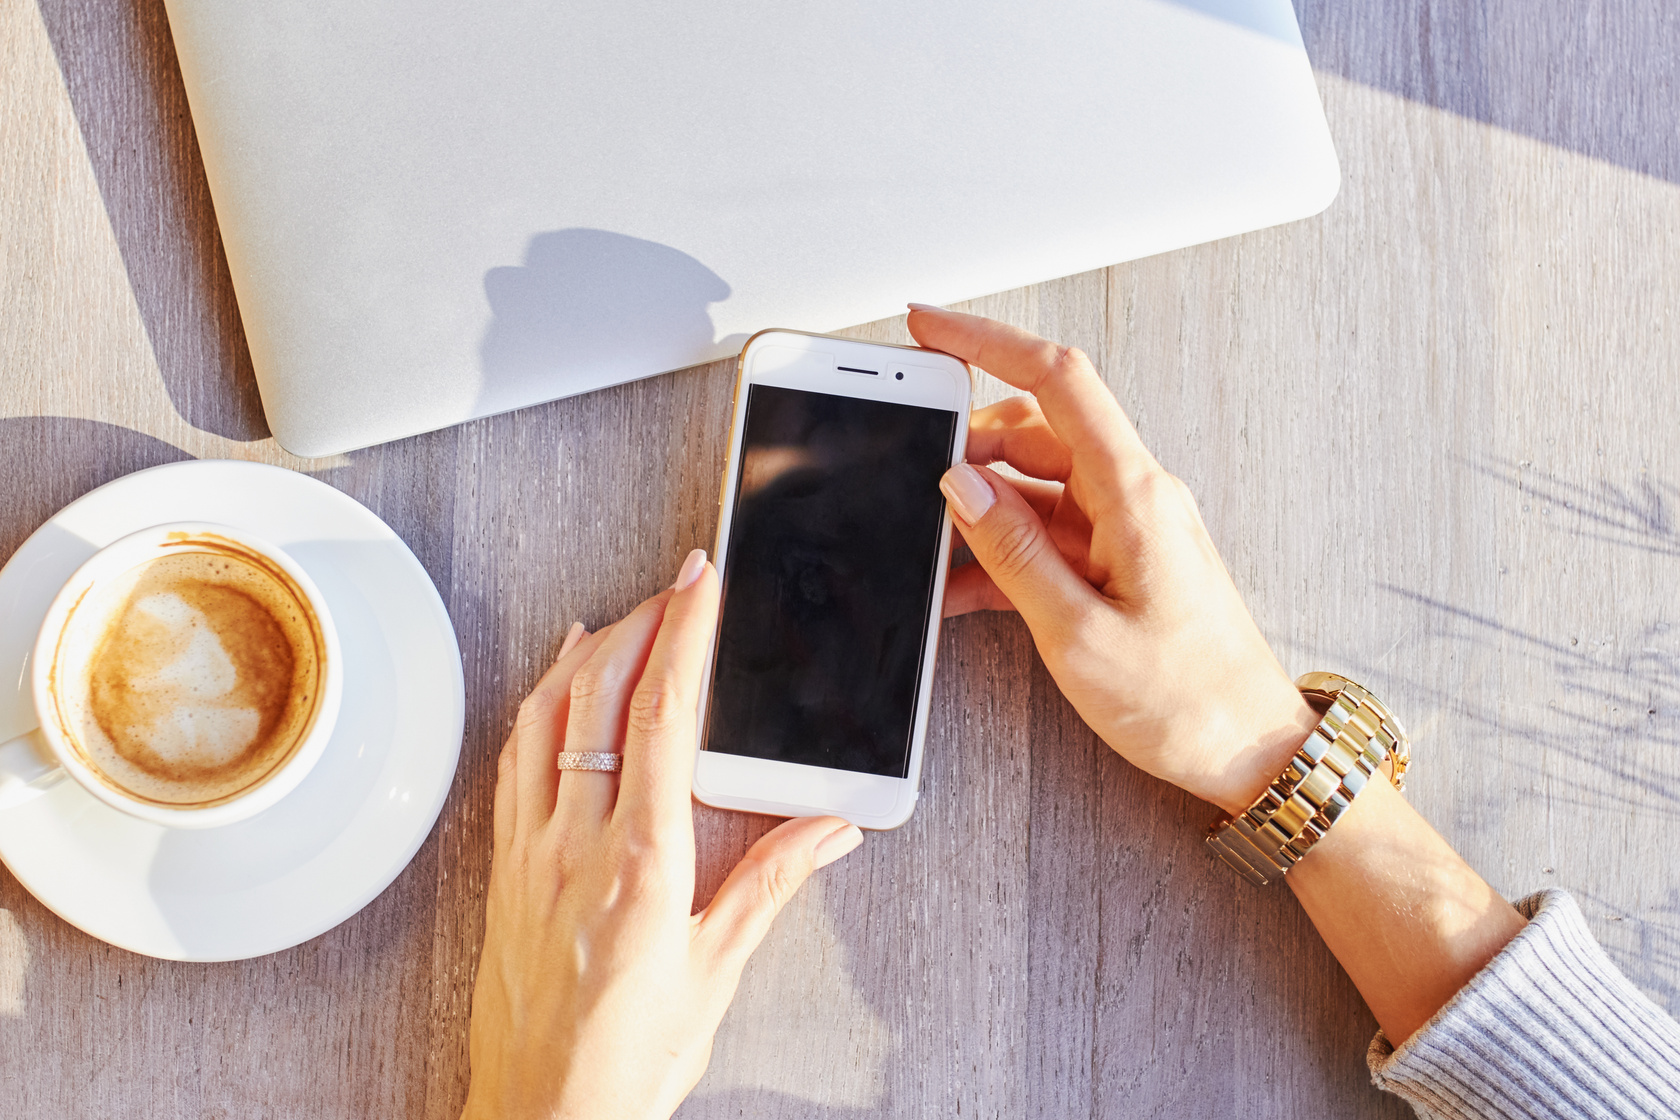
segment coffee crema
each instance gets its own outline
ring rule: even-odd
[[[95,602],[81,603],[71,624],[103,626],[73,684],[67,713],[79,753],[99,776],[128,796],[176,808],[203,807],[227,801],[256,787],[283,767],[310,732],[325,678],[325,655],[319,626],[299,588],[264,559],[229,546],[205,551],[197,541],[183,543],[183,550],[151,559],[112,581]]]

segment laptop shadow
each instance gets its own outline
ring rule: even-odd
[[[1680,7],[1646,0],[1603,0],[1599,3],[1544,5],[1518,0],[1440,3],[1429,0],[1295,0],[1308,54],[1314,67],[1393,94],[1663,180],[1680,184],[1680,130],[1673,125],[1680,108]]]
[[[1314,69],[1657,178],[1680,184],[1680,131],[1673,123],[1680,110],[1680,7],[1649,0],[1604,0],[1591,4],[1537,4],[1523,0],[1294,0],[1300,35],[1281,7],[1247,0],[1167,0],[1172,3],[1294,45],[1303,41]]]
[[[701,261],[670,246],[605,230],[572,228],[536,234],[529,242],[522,265],[491,268],[484,276],[484,289],[493,315],[480,344],[481,384],[477,410],[486,414],[692,365],[719,357],[708,305],[728,299],[731,287]]]
[[[157,366],[174,409],[192,427],[239,443],[270,437],[188,106],[163,0],[88,3],[83,0],[37,0],[42,24],[58,63],[68,98]],[[59,267],[87,269],[101,257],[85,250]],[[69,190],[79,190],[76,168],[67,168]]]

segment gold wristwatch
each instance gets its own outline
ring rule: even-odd
[[[1253,885],[1262,886],[1282,876],[1326,833],[1371,779],[1386,773],[1397,789],[1404,789],[1403,777],[1410,760],[1408,737],[1398,720],[1362,686],[1335,674],[1316,672],[1300,676],[1295,685],[1324,715],[1282,773],[1246,811],[1233,818],[1226,815],[1212,825],[1206,841],[1213,851]]]

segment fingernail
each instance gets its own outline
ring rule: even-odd
[[[995,503],[996,494],[986,479],[971,465],[964,463],[951,468],[941,479],[940,488],[950,502],[960,520],[970,525],[978,521]]]
[[[565,657],[581,640],[584,635],[584,627],[581,621],[575,621],[568,631],[557,656],[557,660]]]
[[[707,553],[702,549],[694,549],[689,553],[680,569],[673,586],[675,590],[679,592],[688,588],[698,579],[707,561]]]
[[[911,302],[906,305],[910,310],[919,311],[940,311],[944,309],[937,306]]]
[[[831,833],[818,843],[813,850],[813,860],[814,868],[822,868],[854,850],[862,843],[863,835],[855,825],[848,824]]]

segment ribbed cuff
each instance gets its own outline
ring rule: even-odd
[[[1608,959],[1592,935],[1572,896],[1558,889],[1526,897],[1515,905],[1530,921],[1505,948],[1397,1051],[1380,1031],[1367,1051],[1374,1084],[1406,1099],[1425,1120],[1600,1118],[1643,1120],[1680,1117],[1680,1025],[1633,986]]]

